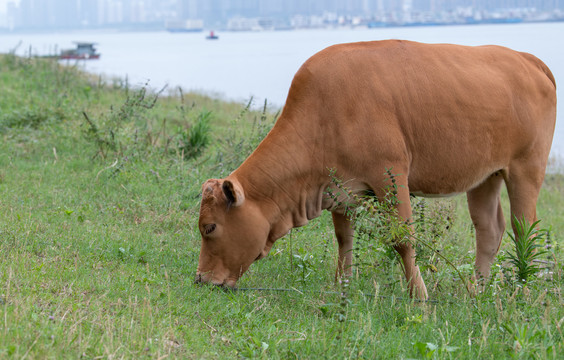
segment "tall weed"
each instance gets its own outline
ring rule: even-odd
[[[92,119],[84,112],[84,117],[87,123],[86,129],[84,133],[85,139],[96,144],[97,150],[95,157],[98,156],[105,158],[111,153],[113,157],[120,158],[138,155],[140,147],[145,148],[147,144],[146,131],[147,124],[150,119],[150,112],[154,107],[157,101],[160,92],[149,98],[147,96],[147,88],[143,87],[130,94],[127,91],[125,101],[116,109],[112,105],[109,111],[102,114],[99,119]]]
[[[181,135],[180,142],[178,149],[182,152],[184,159],[191,159],[199,157],[208,146],[211,140],[211,136],[210,132],[211,128],[210,122],[211,118],[211,112],[203,110],[199,113],[195,123],[184,132]]]
[[[181,125],[167,123],[166,118],[161,121],[155,113],[155,108],[160,95],[164,90],[164,88],[155,94],[150,93],[146,85],[140,88],[126,91],[125,101],[117,108],[113,106],[96,120],[84,113],[85,125],[84,136],[91,143],[95,145],[96,151],[93,157],[99,157],[103,159],[110,157],[126,162],[137,160],[146,160],[148,156],[156,155],[160,158],[175,157],[180,156],[184,159],[188,160],[196,158],[202,154],[211,141],[211,123],[212,115],[211,111],[203,110],[196,114],[180,105],[175,114],[170,115],[181,119]]]
[[[541,244],[547,237],[548,230],[542,229],[537,229],[540,220],[535,221],[533,224],[529,224],[525,218],[519,219],[515,217],[513,221],[515,229],[515,234],[508,233],[515,251],[509,251],[507,255],[511,264],[515,267],[516,271],[515,275],[517,281],[525,283],[541,271],[541,267],[539,267],[535,261],[539,260],[546,252]]]
[[[12,128],[26,128],[37,129],[46,124],[57,124],[76,117],[77,113],[77,104],[84,100],[84,93],[82,89],[89,87],[88,78],[80,74],[76,68],[61,66],[54,60],[28,57],[19,57],[11,53],[0,56],[0,67],[1,79],[4,84],[9,84],[9,88],[4,91],[0,100],[0,131],[5,131]]]
[[[417,263],[423,269],[433,273],[438,271],[439,261],[448,265],[461,281],[466,281],[460,268],[455,266],[439,249],[439,240],[447,236],[454,222],[454,208],[447,203],[441,202],[428,206],[424,199],[411,199],[412,218],[404,220],[398,214],[397,210],[399,185],[396,180],[398,175],[392,173],[392,169],[386,169],[387,185],[383,184],[386,195],[379,199],[372,194],[359,194],[352,191],[339,179],[335,175],[335,170],[331,170],[332,183],[326,194],[340,206],[344,206],[355,230],[354,265],[356,269],[382,267],[392,284],[394,275],[393,267],[400,260],[392,247],[402,242],[410,242],[417,252]],[[376,238],[383,246],[373,245]],[[368,256],[368,261],[361,259]],[[466,290],[470,291],[466,283]]]

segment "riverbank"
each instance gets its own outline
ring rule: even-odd
[[[205,40],[206,33],[184,33],[174,34],[163,31],[129,32],[91,31],[5,35],[0,36],[0,53],[13,51],[21,56],[54,54],[62,49],[75,47],[74,41],[97,43],[97,49],[102,55],[97,61],[63,61],[62,63],[79,67],[87,72],[111,78],[127,78],[130,85],[147,86],[157,91],[165,86],[172,90],[180,86],[187,92],[195,92],[235,102],[247,102],[252,96],[256,101],[257,107],[261,107],[265,99],[274,107],[281,108],[285,101],[292,78],[301,65],[311,56],[325,47],[344,42],[369,41],[395,38],[430,43],[455,43],[465,45],[495,44],[531,53],[543,60],[553,72],[557,82],[564,77],[564,52],[551,41],[555,34],[564,33],[564,23],[523,23],[503,25],[406,27],[400,28],[351,29],[247,32],[221,32],[219,41]],[[559,101],[557,112],[557,122],[552,153],[564,158],[564,109]],[[564,87],[557,85],[557,98],[564,98]]]

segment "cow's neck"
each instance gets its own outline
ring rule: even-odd
[[[323,166],[323,161],[318,157],[320,153],[315,142],[305,140],[310,136],[302,136],[290,122],[282,124],[280,120],[251,156],[232,174],[241,184],[245,192],[245,196],[250,200],[256,201],[271,224],[270,242],[272,242],[288,233],[294,227],[303,226],[311,219],[321,215],[323,195],[329,179]]]

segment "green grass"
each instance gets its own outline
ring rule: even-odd
[[[406,298],[406,286],[394,253],[376,240],[359,242],[354,275],[348,284],[333,284],[337,252],[329,213],[277,241],[269,257],[252,265],[238,285],[242,288],[265,288],[286,290],[224,292],[210,287],[192,285],[201,245],[197,225],[200,186],[206,178],[223,176],[237,166],[259,141],[275,117],[268,111],[254,111],[241,104],[233,104],[175,90],[163,92],[151,107],[155,93],[128,88],[127,82],[80,75],[75,69],[58,67],[53,63],[5,55],[0,58],[1,95],[0,111],[0,358],[37,359],[168,358],[346,358],[387,359],[394,358],[479,359],[520,358],[558,359],[564,354],[563,243],[564,175],[557,173],[548,175],[537,206],[542,228],[552,227],[552,247],[548,268],[522,286],[510,278],[515,272],[506,254],[513,244],[505,238],[490,281],[483,292],[471,298],[457,272],[430,251],[420,257],[432,302],[417,304]],[[474,261],[472,228],[463,196],[449,201],[428,202],[428,218],[445,227],[439,216],[447,211],[453,221],[447,232],[444,228],[432,243],[468,278]],[[192,127],[209,111],[210,140],[203,152],[189,159],[181,153]],[[114,146],[99,145],[83,113],[93,122],[101,139],[115,142]],[[504,209],[508,215],[507,197],[504,193]]]

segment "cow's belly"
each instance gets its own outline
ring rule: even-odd
[[[411,194],[418,197],[435,198],[444,198],[451,197],[463,194],[462,192],[456,192],[444,194],[427,194],[420,191],[411,191],[410,194]]]
[[[428,171],[420,173],[410,174],[408,181],[409,192],[416,196],[435,198],[449,197],[465,193],[477,187],[493,174],[504,168],[499,164],[487,166],[482,163],[483,167],[473,167],[461,168],[453,167],[453,171],[442,171],[438,169],[433,169],[436,171]]]

